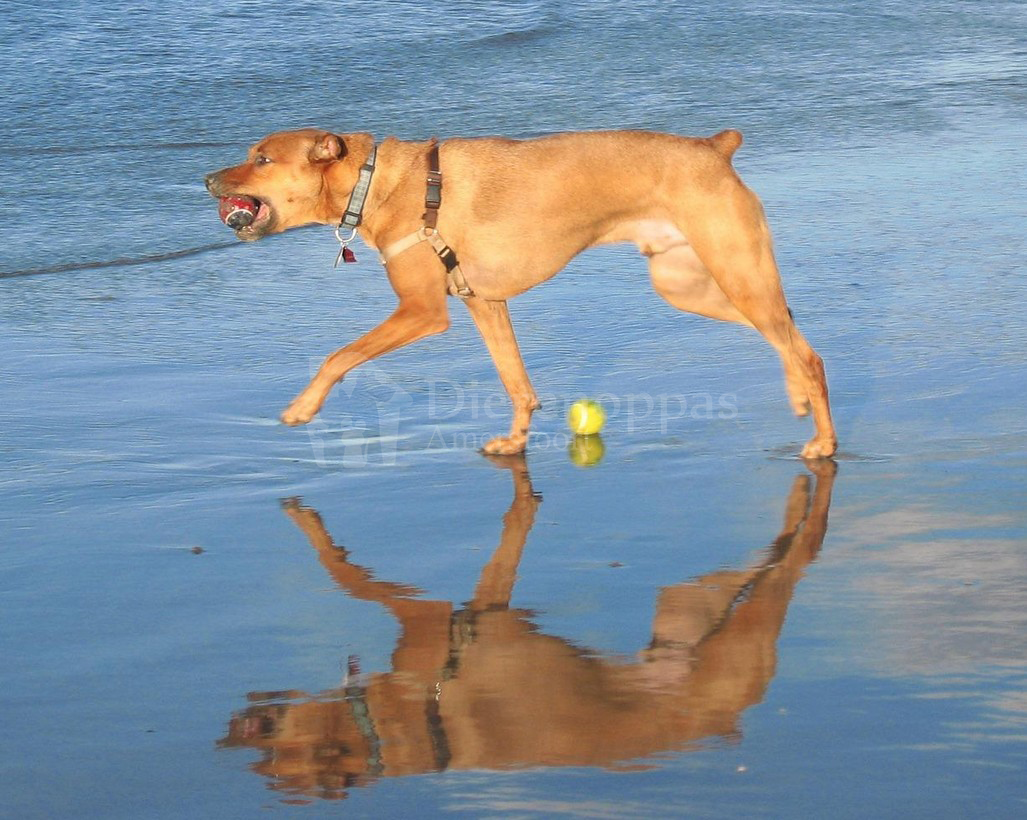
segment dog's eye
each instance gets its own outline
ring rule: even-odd
[[[268,165],[273,161],[270,158],[262,154],[258,154],[254,160],[254,164],[258,166]]]

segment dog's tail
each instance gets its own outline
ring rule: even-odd
[[[709,138],[709,140],[713,147],[727,159],[730,160],[735,152],[743,142],[743,136],[740,131],[732,129],[727,129]]]

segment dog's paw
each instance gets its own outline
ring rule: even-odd
[[[837,441],[833,437],[827,438],[815,437],[808,442],[804,447],[801,453],[802,458],[807,459],[819,459],[828,458],[836,452],[837,446]]]
[[[527,438],[524,434],[514,436],[501,436],[493,438],[482,447],[482,452],[487,455],[515,455],[524,452],[526,445]]]
[[[319,405],[297,399],[287,408],[280,414],[280,419],[285,425],[294,426],[305,424],[311,421],[320,409]]]
[[[823,480],[832,479],[836,474],[838,470],[838,464],[833,458],[822,458],[820,459],[808,459],[805,463],[806,468],[816,477]]]

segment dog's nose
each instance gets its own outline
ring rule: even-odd
[[[216,179],[217,173],[213,172],[208,174],[204,178],[204,182],[206,187],[209,192]]]

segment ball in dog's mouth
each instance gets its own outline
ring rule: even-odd
[[[253,197],[233,194],[227,196],[219,197],[219,216],[225,224],[236,232],[240,239],[255,239],[262,235],[272,218],[272,210],[269,204]]]
[[[239,195],[231,195],[219,198],[219,216],[226,225],[234,230],[239,230],[253,223],[256,217],[260,207],[259,201],[252,197]]]

